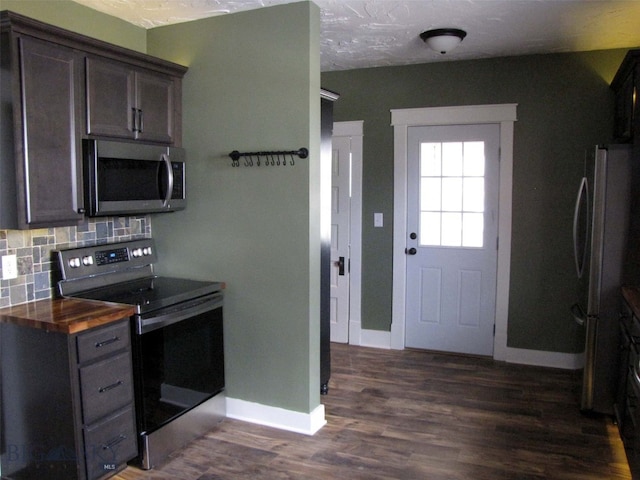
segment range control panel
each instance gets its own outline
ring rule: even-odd
[[[64,280],[72,280],[101,274],[121,271],[151,265],[157,260],[153,238],[132,241],[55,251],[59,266]]]

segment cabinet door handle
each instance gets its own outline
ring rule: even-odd
[[[132,108],[132,130],[134,133],[138,131],[138,118],[137,109],[133,107]]]
[[[115,336],[111,338],[100,342],[96,342],[95,345],[96,348],[100,348],[116,342],[120,340],[121,339],[117,336]]]
[[[138,132],[143,134],[144,126],[143,111],[140,109],[138,109]]]
[[[109,442],[103,445],[102,444],[102,449],[105,450],[109,450],[111,449],[123,441],[128,437],[125,435],[120,434],[120,435]]]
[[[99,393],[104,393],[118,387],[119,386],[123,384],[124,383],[120,380],[118,380],[118,381],[110,385],[103,387],[102,386],[99,390]]]

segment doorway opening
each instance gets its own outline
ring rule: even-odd
[[[359,345],[361,333],[361,275],[362,175],[363,121],[351,121],[349,122],[334,122],[332,140],[332,193],[331,248],[330,338],[332,342],[347,343]]]

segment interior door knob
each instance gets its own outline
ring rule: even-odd
[[[411,248],[407,248],[405,249],[405,253],[408,255],[415,255],[417,253],[417,249],[413,247]]]
[[[345,274],[345,257],[341,256],[338,261],[334,262],[335,266],[337,266],[339,270],[339,275],[344,276]]]

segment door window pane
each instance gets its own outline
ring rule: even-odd
[[[441,143],[421,143],[420,160],[422,176],[441,176]]]
[[[441,213],[437,212],[422,212],[420,216],[420,235],[421,245],[440,245],[441,233],[440,229],[441,221]]]
[[[471,178],[467,177],[463,179],[464,188],[463,204],[462,209],[467,212],[484,212],[484,178]]]
[[[462,142],[422,143],[420,150],[420,233],[419,242],[420,246],[444,246],[478,248],[483,247],[484,220],[484,199],[485,195],[484,180],[485,163],[484,142]]]
[[[442,227],[441,246],[461,246],[462,230],[462,213],[442,213]]]
[[[421,189],[422,195],[420,196],[421,206],[421,211],[441,211],[442,198],[441,187],[442,181],[440,177],[423,177],[421,180]]]
[[[462,208],[462,200],[463,196],[462,187],[462,177],[458,177],[454,178],[442,178],[442,210],[452,212],[460,212]]]
[[[464,142],[464,164],[463,171],[465,176],[484,176],[485,163],[484,152],[484,142]]]
[[[448,142],[446,143],[442,143],[442,176],[461,176],[463,172],[463,142]]]

